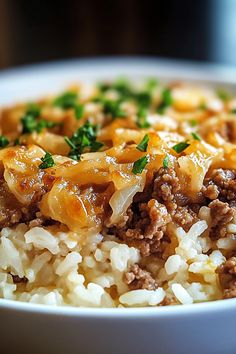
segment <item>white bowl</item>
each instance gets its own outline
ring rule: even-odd
[[[236,353],[236,299],[218,301],[200,304],[154,308],[118,309],[93,309],[66,307],[60,308],[9,301],[0,299],[0,354],[15,354],[72,354],[76,353],[127,354],[171,353],[176,354],[218,353],[231,354]],[[39,96],[62,90],[71,82],[107,79],[123,75],[133,78],[152,77],[157,77],[163,80],[179,79],[191,81],[198,81],[219,86],[229,86],[235,89],[236,79],[236,70],[205,64],[194,64],[152,59],[138,59],[126,58],[124,59],[108,59],[71,61],[55,63],[10,70],[0,73],[0,105],[6,105],[22,100],[35,98]]]

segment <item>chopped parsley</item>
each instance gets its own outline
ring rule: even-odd
[[[166,108],[172,105],[173,101],[173,99],[172,94],[170,89],[167,88],[163,90],[162,95],[162,99],[160,104],[157,109],[157,112],[160,114],[164,114]]]
[[[20,145],[20,140],[21,139],[17,138],[15,139],[13,145],[14,143],[14,146]]]
[[[171,148],[178,153],[180,153],[186,149],[190,144],[186,142],[182,142],[178,143]]]
[[[231,113],[236,114],[236,108],[234,108],[231,112]]]
[[[84,125],[79,128],[72,136],[71,138],[67,137],[64,138],[66,142],[69,146],[71,149],[68,155],[71,158],[75,160],[80,160],[80,158],[81,154],[85,152],[85,150],[92,152],[98,151],[104,144],[96,140],[97,136],[97,126],[93,125],[88,121],[84,124]]]
[[[137,149],[142,152],[146,152],[147,150],[148,143],[149,139],[149,135],[147,133],[142,140],[137,146],[136,149]]]
[[[9,143],[9,141],[5,136],[1,135],[0,138],[0,148],[2,148],[6,147]]]
[[[207,108],[207,106],[205,102],[204,102],[200,104],[199,109],[204,110],[208,109]]]
[[[54,159],[53,161],[52,155],[48,152],[46,152],[45,156],[42,158],[41,159],[42,163],[39,166],[40,169],[46,169],[54,166],[55,164]]]
[[[196,127],[197,125],[197,121],[193,119],[189,121],[189,123],[191,127]]]
[[[21,119],[22,127],[22,133],[25,134],[31,133],[35,131],[39,133],[45,128],[51,128],[58,124],[56,124],[56,123],[42,119],[39,119],[41,111],[41,108],[36,104],[33,103],[29,104],[25,114]]]
[[[26,112],[26,114],[21,120],[23,130],[22,133],[31,133],[36,130],[37,124],[36,117],[30,114],[27,114]]]
[[[31,133],[35,131],[38,133],[39,133],[45,128],[51,128],[57,125],[56,123],[42,119],[41,120],[37,120],[34,116],[30,114],[26,114],[21,120],[23,130],[22,131],[23,134],[26,134]]]
[[[193,132],[191,134],[194,139],[194,140],[201,141],[201,139],[197,133]]]
[[[147,119],[147,110],[143,108],[139,108],[138,112],[137,113],[137,119],[136,123],[138,127],[143,129],[151,127],[150,126],[150,124]]]
[[[105,93],[110,90],[112,90],[116,91],[119,96],[119,98],[116,102],[120,103],[128,100],[132,100],[141,108],[148,108],[151,104],[152,100],[151,89],[154,84],[154,81],[150,82],[145,91],[140,91],[138,92],[132,88],[130,84],[127,80],[123,79],[120,79],[113,83],[102,83],[98,86],[102,95],[101,94],[101,96],[94,99],[97,101],[102,100],[102,96]],[[109,109],[110,111],[110,106]]]
[[[75,105],[74,110],[76,119],[79,120],[83,117],[84,111],[84,105],[80,104],[76,104],[78,105]]]
[[[74,108],[76,104],[78,98],[77,93],[73,92],[65,92],[65,93],[57,97],[54,101],[54,105],[63,108],[61,109],[65,109]]]
[[[216,93],[217,93],[217,95],[221,100],[225,102],[229,100],[231,97],[230,93],[226,91],[223,89],[219,88]]]
[[[79,120],[83,117],[84,111],[84,105],[80,104],[77,103],[78,99],[78,97],[77,93],[68,91],[70,92],[65,92],[65,93],[57,97],[54,101],[54,106],[60,107],[61,108],[65,110],[72,108],[74,109],[75,117],[78,121]]]
[[[169,157],[167,154],[163,160],[163,166],[164,168],[168,168],[169,158]]]
[[[120,107],[121,103],[119,100],[115,101],[116,100],[105,100],[101,103],[103,104],[104,113],[110,115],[113,119],[116,118],[123,118],[127,116],[126,112]]]
[[[142,157],[136,161],[134,162],[133,166],[132,171],[135,175],[138,174],[142,173],[142,172],[147,164],[148,162],[148,157],[146,156],[144,156]]]
[[[39,117],[41,113],[41,109],[38,105],[34,103],[30,103],[28,106],[28,108],[26,114],[34,116],[35,118]]]
[[[151,91],[156,88],[159,84],[158,80],[153,78],[151,78],[147,81],[146,86],[147,90],[150,91]]]
[[[152,100],[152,96],[151,96],[150,92],[146,91],[142,91],[144,92],[141,92],[134,94],[134,99],[139,107],[142,108],[148,108],[151,104]]]

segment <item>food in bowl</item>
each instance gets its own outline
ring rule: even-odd
[[[131,307],[185,304],[236,297],[236,99],[226,91],[180,82],[169,83],[164,85],[153,79],[133,84],[123,79],[91,85],[84,84],[71,86],[67,91],[55,97],[47,97],[35,102],[29,102],[2,109],[1,114],[0,158],[1,162],[0,203],[1,234],[0,239],[0,298],[43,304],[88,307]]]

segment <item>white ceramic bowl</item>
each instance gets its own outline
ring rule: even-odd
[[[213,353],[236,354],[236,299],[191,305],[156,308],[116,309],[93,309],[65,307],[58,308],[10,301],[0,299],[0,354],[72,354],[77,353],[98,354],[142,354],[157,353],[184,354]],[[177,79],[203,82],[219,86],[230,86],[235,88],[236,80],[236,70],[205,64],[194,64],[152,59],[107,59],[72,61],[62,62],[11,70],[0,73],[0,106],[62,90],[69,84],[76,81],[87,81],[113,78],[122,75],[132,78],[157,77],[162,80]]]

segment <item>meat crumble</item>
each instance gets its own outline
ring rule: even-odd
[[[146,270],[142,269],[141,268],[138,264],[135,264],[130,267],[129,271],[125,273],[125,283],[129,285],[130,290],[143,289],[151,290],[155,290],[158,286],[158,284],[156,280],[152,277],[151,273]]]
[[[230,207],[228,203],[219,201],[220,200],[216,199],[209,204],[210,212],[212,221],[211,225],[210,236],[213,239],[218,239],[226,236],[227,232],[226,228],[228,223],[232,221],[235,214],[235,209]]]
[[[236,257],[231,257],[223,264],[218,267],[216,271],[219,275],[219,279],[221,286],[223,290],[223,294],[224,298],[232,298],[236,297]]]

